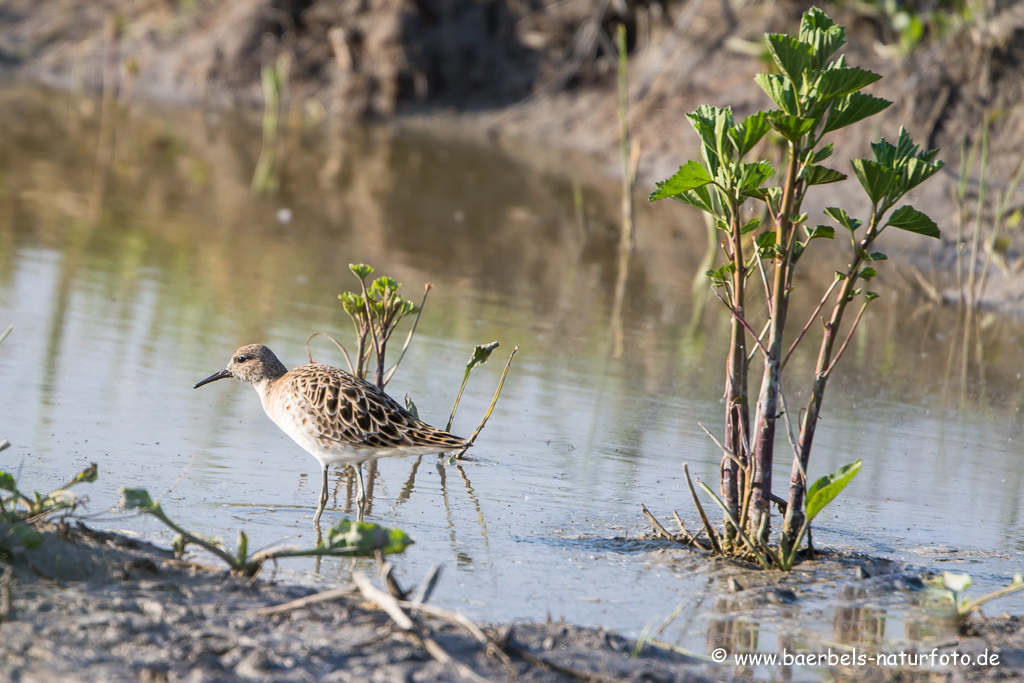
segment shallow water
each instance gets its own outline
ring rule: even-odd
[[[413,397],[424,420],[443,426],[473,345],[498,339],[496,358],[473,375],[452,431],[468,434],[483,414],[511,346],[521,345],[498,406],[468,463],[438,466],[434,458],[386,460],[376,469],[368,520],[405,529],[417,543],[395,560],[401,581],[414,584],[436,562],[446,566],[435,600],[485,620],[561,618],[636,634],[690,600],[663,638],[702,653],[728,637],[769,650],[799,626],[824,640],[900,642],[920,638],[919,613],[838,598],[853,569],[808,589],[797,617],[775,608],[720,619],[712,605],[725,588],[719,566],[655,542],[621,541],[648,531],[640,503],[664,519],[676,508],[691,528],[698,526],[680,468],[683,460],[705,481],[714,480],[719,454],[697,425],[721,422],[722,348],[728,329],[718,302],[692,286],[708,244],[703,221],[677,206],[639,207],[636,252],[620,278],[617,185],[524,165],[504,152],[377,127],[337,129],[297,118],[278,146],[278,189],[258,196],[249,189],[260,148],[259,120],[137,104],[104,118],[99,101],[11,83],[0,92],[0,116],[7,124],[0,146],[0,324],[16,328],[0,349],[0,386],[7,398],[3,433],[13,444],[0,459],[28,488],[51,489],[91,462],[99,463],[100,481],[82,488],[94,524],[169,541],[170,535],[154,521],[111,512],[120,486],[142,486],[164,497],[166,511],[187,528],[230,540],[244,527],[253,547],[312,540],[312,518],[320,481],[318,464],[267,420],[252,389],[234,381],[192,390],[193,383],[220,369],[239,344],[265,342],[290,366],[305,362],[304,340],[321,329],[349,344],[352,333],[336,295],[357,285],[346,265],[365,261],[403,282],[405,295],[418,300],[427,281],[434,285],[413,344],[388,393]],[[817,523],[815,543],[909,562],[915,570],[970,572],[978,593],[1006,583],[1024,559],[1020,449],[1024,326],[989,314],[972,321],[968,338],[955,311],[915,304],[892,259],[878,278],[885,297],[870,309],[829,392],[812,462],[813,477],[862,456],[865,469]],[[280,567],[286,579],[330,584],[348,577],[350,561],[294,561]],[[338,472],[328,521],[352,511],[353,479]],[[344,365],[334,346],[320,337],[310,346],[317,361]],[[815,355],[809,348],[792,363],[806,378]],[[831,266],[807,277],[808,291],[831,277]],[[792,405],[807,400],[795,378],[787,392]],[[1024,598],[1012,598],[992,609],[1020,611]],[[811,312],[804,301],[794,305],[801,320]],[[776,481],[789,477],[785,456]]]

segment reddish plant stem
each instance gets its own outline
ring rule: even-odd
[[[776,225],[776,243],[778,250],[774,259],[775,268],[770,306],[771,322],[769,332],[768,353],[764,362],[764,373],[757,406],[753,449],[753,467],[748,526],[752,534],[760,532],[766,543],[770,532],[771,475],[774,451],[775,430],[778,413],[784,331],[788,307],[792,238],[792,215],[798,182],[799,155],[795,145],[791,141],[782,201]]]
[[[847,305],[851,299],[863,259],[861,255],[876,237],[877,215],[873,215],[871,223],[847,271],[830,319],[826,324],[815,369],[815,377],[810,398],[802,419],[795,457],[791,471],[789,497],[780,542],[782,553],[789,553],[804,521],[804,500],[807,484],[805,476],[826,388],[830,373],[846,345],[845,341],[833,360],[833,350]],[[859,314],[845,340],[850,339],[860,320]]]
[[[728,359],[725,392],[726,413],[725,428],[725,447],[734,454],[740,463],[724,455],[721,464],[721,495],[728,512],[724,520],[726,542],[731,544],[737,535],[736,530],[728,519],[730,514],[734,520],[740,518],[739,507],[746,484],[740,465],[746,466],[747,450],[743,437],[749,427],[749,412],[747,388],[746,333],[742,320],[745,300],[745,267],[743,253],[741,229],[737,206],[732,206],[731,255],[734,268],[733,277],[733,299],[731,327],[730,352]]]

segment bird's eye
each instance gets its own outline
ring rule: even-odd
[[[243,355],[239,355],[234,359],[236,363],[241,364],[246,362],[251,359],[250,358],[249,356]]]

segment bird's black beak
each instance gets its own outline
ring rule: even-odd
[[[194,385],[196,389],[204,385],[212,382],[218,380],[230,377],[232,376],[229,370],[225,369],[214,374],[201,381]]]

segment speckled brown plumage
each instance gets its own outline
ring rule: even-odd
[[[375,458],[420,455],[458,450],[467,444],[464,439],[430,426],[414,417],[403,407],[374,385],[335,367],[314,363],[287,370],[268,347],[253,343],[238,349],[225,369],[196,384],[196,388],[216,380],[233,377],[253,385],[268,416],[280,428],[308,452],[318,459],[324,469],[324,486],[317,518],[326,502],[327,468],[333,464],[353,464],[359,476],[360,496],[363,491],[360,464]]]
[[[432,427],[415,418],[394,400],[371,384],[337,368],[319,364],[310,364],[293,369],[275,381],[267,388],[264,406],[268,414],[279,425],[286,420],[296,424],[310,436],[298,442],[309,450],[309,438],[324,455],[312,453],[323,460],[353,462],[372,458],[448,451],[460,448],[465,444],[464,440],[449,433]],[[345,450],[350,451],[348,457],[339,452]]]

